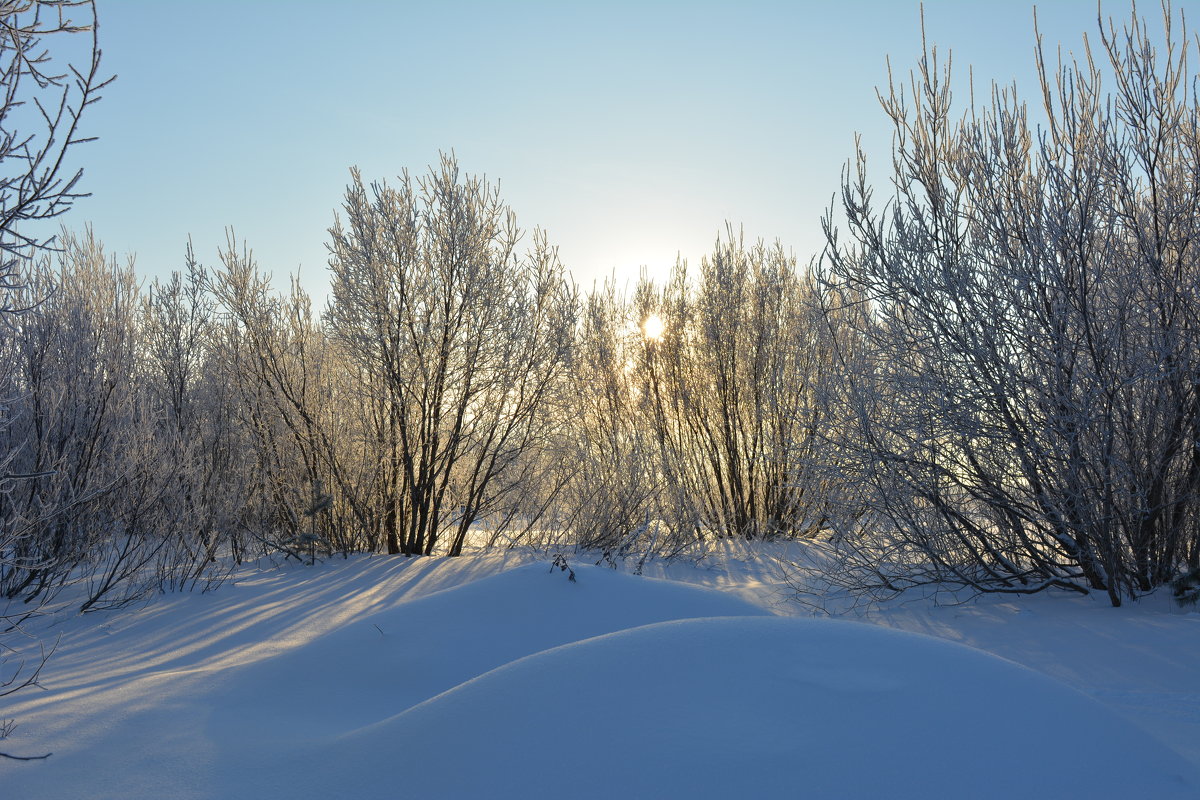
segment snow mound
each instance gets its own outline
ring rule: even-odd
[[[258,738],[284,728],[292,734],[323,735],[350,730],[398,713],[485,672],[522,657],[582,639],[662,621],[696,617],[766,615],[766,611],[722,592],[673,582],[633,576],[594,566],[573,567],[576,581],[543,563],[523,566],[371,614],[285,654],[250,665],[225,676],[213,696],[209,723],[214,741],[236,743],[231,749],[241,753]]]
[[[98,626],[73,620],[47,670],[44,690],[14,694],[2,711],[20,724],[4,748],[21,753],[55,752],[46,762],[0,764],[0,797],[42,800],[65,798],[186,800],[374,798],[1035,797],[1200,797],[1197,768],[1084,694],[1005,660],[956,644],[861,623],[778,618],[725,592],[580,566],[574,582],[544,561],[479,578],[497,564],[448,561],[367,561],[289,572],[251,573],[215,595],[178,596]],[[1063,626],[1033,630],[1027,648],[1056,641],[1079,620],[1065,615]],[[1154,655],[1178,628],[1153,625],[1139,641]],[[1082,647],[1078,661],[1109,658],[1112,637]],[[1106,615],[1086,617],[1118,641],[1130,631]],[[1117,663],[1131,677],[1146,662],[1140,649]],[[950,632],[980,627],[969,619],[933,617]]]
[[[1011,662],[953,643],[853,622],[758,617],[690,620],[660,623],[573,643],[508,664],[383,722],[321,744],[286,771],[305,776],[288,789],[303,797],[537,798],[706,797],[958,797],[991,798],[1074,796],[1189,798],[1200,796],[1200,781],[1192,766],[1081,693]],[[319,752],[322,767],[304,769]]]
[[[505,663],[563,644],[650,623],[683,618],[768,613],[726,593],[675,582],[633,576],[598,567],[573,566],[576,581],[542,561],[397,603],[382,595],[404,595],[403,572],[387,583],[372,563],[360,565],[361,580],[341,568],[324,577],[308,572],[272,577],[270,594],[229,586],[219,592],[224,611],[202,625],[209,598],[193,596],[150,610],[152,619],[110,634],[65,638],[62,655],[47,667],[46,692],[24,691],[3,711],[21,724],[11,750],[55,753],[48,761],[0,767],[0,797],[34,800],[85,797],[119,800],[180,798],[355,797],[339,790],[313,794],[310,789],[339,757],[324,745],[359,728],[375,724]],[[420,766],[402,764],[395,752],[360,775],[375,796],[419,797],[395,789],[397,777]],[[183,638],[188,643],[172,653],[164,643]],[[88,664],[108,665],[100,678]],[[246,623],[262,614],[269,621]]]

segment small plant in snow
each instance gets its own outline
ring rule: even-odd
[[[556,566],[560,571],[564,571],[568,573],[568,578],[570,582],[576,582],[575,574],[567,562],[565,556],[560,553],[553,556],[551,564],[551,573]]]
[[[1171,584],[1174,599],[1180,607],[1195,607],[1200,601],[1200,568],[1194,568],[1189,571],[1182,573],[1173,580]]]

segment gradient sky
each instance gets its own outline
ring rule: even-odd
[[[921,54],[917,0],[818,2],[374,2],[99,0],[104,66],[119,77],[86,121],[87,133],[101,137],[74,153],[90,192],[64,220],[71,228],[90,223],[111,251],[136,254],[139,273],[150,278],[180,268],[189,234],[201,261],[213,264],[230,225],[281,284],[295,271],[318,298],[326,294],[326,237],[354,164],[371,180],[423,172],[442,150],[454,149],[464,170],[495,179],[524,228],[544,227],[568,267],[583,286],[615,273],[620,281],[636,278],[641,264],[662,275],[679,253],[696,262],[729,220],[750,236],[782,241],[804,262],[821,247],[819,217],[834,195],[857,130],[877,165],[889,159],[890,134],[873,92],[887,80],[885,57],[905,73]],[[926,0],[928,37],[981,79],[1015,80],[1028,97],[1035,88],[1031,3]],[[1043,2],[1038,12],[1046,40],[1079,50],[1081,32],[1095,33],[1096,4],[1090,0]],[[1107,1],[1104,11],[1126,16],[1129,6]]]

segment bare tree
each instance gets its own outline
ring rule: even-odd
[[[554,505],[554,534],[587,551],[600,551],[614,560],[661,545],[671,547],[665,540],[653,540],[661,502],[662,484],[657,473],[657,447],[639,401],[634,359],[641,348],[643,334],[633,318],[633,310],[611,281],[593,290],[584,301],[572,369],[566,412],[569,422],[564,426],[559,471],[565,489]]]
[[[747,246],[731,228],[701,263],[697,282],[691,283],[683,263],[661,289],[643,281],[634,299],[635,312],[644,327],[635,360],[641,410],[657,444],[659,473],[665,486],[662,498],[681,533],[689,525],[697,536],[711,535],[752,539],[810,536],[827,527],[832,486],[824,469],[823,429],[830,423],[820,386],[832,365],[832,349],[817,310],[815,283],[778,244]]]
[[[0,291],[21,285],[22,264],[36,251],[51,244],[52,238],[37,235],[38,223],[64,214],[83,195],[79,185],[83,170],[68,171],[67,156],[72,147],[90,140],[82,135],[80,125],[85,109],[99,100],[101,91],[113,78],[101,79],[97,21],[93,0],[15,0],[0,8],[0,153]],[[83,67],[65,62],[60,53],[72,43],[58,40],[73,34],[91,37],[89,52],[82,54]],[[16,310],[6,295],[3,310]],[[52,38],[56,50],[49,49]]]
[[[377,458],[365,431],[371,411],[358,406],[350,364],[326,334],[312,310],[309,297],[294,280],[290,294],[280,296],[272,289],[269,276],[260,272],[248,248],[239,249],[232,235],[209,286],[228,318],[215,347],[224,383],[236,394],[233,413],[250,461],[237,470],[243,477],[235,508],[226,509],[242,530],[258,543],[289,550],[302,539],[314,550],[350,552],[375,542],[381,521],[372,507],[371,464]],[[328,491],[331,501],[319,520],[302,512]]]
[[[1050,587],[1105,592],[1113,604],[1167,582],[1181,566],[1199,559],[1200,436],[1200,324],[1197,288],[1200,283],[1200,146],[1195,80],[1187,75],[1190,41],[1164,3],[1164,49],[1156,49],[1144,22],[1134,13],[1124,26],[1101,22],[1098,54],[1084,39],[1084,60],[1047,64],[1039,44],[1037,57],[1046,125],[1034,127],[1014,88],[993,87],[987,103],[953,115],[950,66],[928,48],[907,84],[893,83],[880,99],[894,126],[893,197],[880,209],[872,192],[861,148],[841,191],[849,242],[827,221],[829,275],[834,293],[864,302],[858,330],[871,349],[848,377],[845,412],[859,427],[846,445],[870,491],[871,525],[843,532],[842,546],[852,585],[892,592],[916,582],[938,582],[986,591],[1033,592]]]
[[[67,156],[72,147],[88,140],[81,132],[80,123],[85,109],[100,99],[100,92],[112,79],[100,78],[100,52],[94,3],[89,0],[18,0],[0,5],[0,239],[0,335],[9,323],[9,316],[27,309],[39,299],[23,292],[28,261],[51,242],[36,233],[37,223],[62,215],[83,194],[78,186],[82,171],[68,172]],[[22,546],[29,521],[7,501],[32,477],[12,467],[19,454],[11,448],[0,454],[0,571],[9,566],[13,547]],[[10,425],[15,413],[14,377],[11,373],[11,360],[0,367],[0,380],[6,393],[0,396],[0,434]],[[62,56],[72,33],[91,38],[81,69]],[[7,611],[0,613],[0,625],[17,624]],[[11,676],[18,687],[37,677],[40,665],[24,683]]]
[[[218,303],[208,290],[212,277],[196,260],[189,245],[183,272],[173,272],[167,280],[155,280],[143,295],[139,335],[140,357],[144,363],[142,380],[153,423],[142,435],[153,438],[169,463],[170,485],[165,488],[169,518],[163,520],[164,529],[174,532],[177,546],[168,551],[173,558],[160,561],[160,588],[193,588],[198,585],[209,586],[223,575],[211,567],[227,550],[238,560],[238,498],[245,496],[245,448],[236,428],[234,392],[220,345]]]
[[[189,358],[163,349],[171,324],[148,310],[130,261],[121,266],[89,232],[81,237],[63,232],[60,251],[35,263],[25,293],[46,297],[35,310],[12,321],[6,341],[12,348],[16,396],[12,421],[3,428],[4,446],[24,478],[7,497],[9,541],[0,569],[0,594],[28,602],[53,597],[62,586],[72,584],[86,587],[82,610],[118,606],[161,584],[159,576],[188,580],[208,571],[216,543],[195,547],[195,539],[206,540],[209,533],[168,521],[195,500],[192,490],[205,475],[180,441],[180,422],[164,404],[172,386],[160,376],[166,358],[177,368]],[[193,378],[174,396],[184,417],[192,414]]]
[[[460,553],[472,524],[506,507],[506,499],[524,482],[530,453],[548,440],[547,406],[564,377],[574,333],[575,297],[554,251],[541,234],[535,234],[527,254],[517,253],[521,231],[495,188],[482,179],[461,175],[453,156],[445,156],[429,175],[415,181],[405,172],[397,189],[380,182],[367,189],[356,170],[347,192],[342,220],[331,229],[332,298],[326,317],[332,337],[358,365],[377,411],[387,548],[391,553],[431,554],[446,535],[450,555]]]

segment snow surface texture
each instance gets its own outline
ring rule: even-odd
[[[106,798],[1041,797],[1200,797],[1199,766],[1163,743],[1200,730],[1188,716],[1157,729],[1155,713],[1137,715],[1139,687],[1169,701],[1178,679],[1194,689],[1199,615],[1104,615],[1104,609],[1029,598],[942,613],[911,603],[862,622],[772,617],[765,607],[799,613],[802,605],[779,606],[766,566],[728,558],[720,568],[671,565],[662,571],[729,589],[723,591],[574,564],[576,582],[543,562],[521,565],[486,555],[452,560],[363,558],[308,568],[243,572],[236,583],[213,594],[169,596],[139,611],[69,621],[42,684],[9,698],[0,715],[18,719],[18,730],[2,746],[10,752],[56,751],[46,762],[0,762],[0,796],[7,798]],[[1066,646],[1093,649],[1079,658],[1106,658],[1111,680],[1079,685],[1090,676],[1054,653],[1086,611],[1094,620]],[[1039,672],[946,639],[1010,644],[1007,656],[1035,665]],[[1155,661],[1186,633],[1177,676]],[[883,627],[923,629],[941,639]]]

